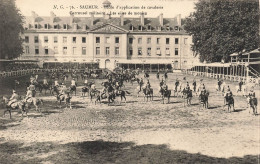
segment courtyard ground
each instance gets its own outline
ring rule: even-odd
[[[11,121],[6,114],[6,118],[0,118],[0,159],[1,163],[259,163],[260,145],[260,115],[254,116],[250,114],[247,108],[246,99],[239,93],[234,95],[235,103],[235,111],[230,113],[223,111],[223,96],[215,91],[216,80],[205,78],[203,81],[210,93],[209,102],[209,109],[202,109],[199,104],[198,97],[194,96],[192,100],[192,106],[187,107],[183,107],[183,99],[179,97],[171,97],[170,104],[162,104],[158,95],[158,88],[159,80],[155,78],[156,74],[151,74],[150,81],[155,93],[154,101],[144,102],[142,97],[137,97],[136,89],[138,83],[131,84],[127,83],[124,89],[129,91],[131,94],[127,96],[127,103],[119,103],[119,98],[115,104],[110,106],[105,102],[95,105],[89,101],[88,97],[81,98],[79,92],[72,99],[72,109],[59,109],[54,101],[56,97],[42,94],[38,96],[44,100],[44,104],[41,108],[43,112],[42,114],[36,112],[31,109],[27,117],[21,118],[19,113],[15,112]],[[187,76],[187,81],[192,82],[194,77],[175,73],[170,73],[167,82],[170,89],[173,89],[176,78],[182,80],[184,76]],[[14,79],[1,80],[1,95],[10,95]],[[22,82],[29,79],[28,77],[19,78],[20,84],[16,87],[19,94],[25,95],[25,88]],[[231,83],[227,81],[227,85],[230,85],[232,91],[235,92],[235,83]],[[96,86],[100,89],[100,84],[102,80],[96,80]],[[259,98],[259,88],[256,88],[257,97]],[[0,115],[3,115],[3,105],[0,110]],[[198,83],[201,77],[196,77]],[[82,81],[78,82],[81,86]]]

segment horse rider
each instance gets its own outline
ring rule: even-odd
[[[175,84],[175,91],[177,91],[177,87],[178,87],[180,83],[177,77]]]
[[[168,89],[168,87],[165,81],[163,81],[163,83],[161,87],[162,90],[167,91]]]
[[[54,82],[54,86],[58,87],[59,85],[58,79],[56,78]]]
[[[148,79],[147,81],[146,88],[149,89],[151,88],[151,85]]]
[[[189,92],[190,88],[189,83],[187,81],[186,90],[188,90]]]
[[[231,92],[229,85],[227,88],[227,91],[225,95],[225,99],[227,97],[232,97],[233,95],[232,90]]]
[[[221,89],[222,82],[218,77],[218,82],[217,83],[219,92]]]
[[[58,97],[61,97],[59,96],[64,95],[67,90],[67,88],[65,84],[63,82],[60,87],[60,89]]]
[[[26,97],[25,98],[25,102],[26,102],[31,98],[33,97],[33,93],[31,89],[30,91],[30,87],[27,87]]]
[[[164,74],[165,79],[169,78],[168,77],[167,72],[167,70]]]
[[[239,85],[239,91],[243,90],[242,89],[243,81],[241,79],[238,85]]]
[[[140,92],[142,88],[142,86],[144,83],[142,78],[141,77],[139,84],[139,89],[140,87],[139,92]]]
[[[160,76],[160,72],[158,71],[156,76],[157,78],[158,80]]]
[[[76,87],[76,82],[74,78],[71,80],[71,87],[75,87],[74,86]]]
[[[35,78],[32,74],[30,78],[30,83],[34,83],[35,82]]]
[[[206,94],[206,89],[204,83],[201,91],[201,94]]]
[[[8,104],[6,105],[10,106],[14,103],[18,101],[19,97],[15,90],[13,90],[13,93],[9,100]]]
[[[86,78],[84,81],[84,85],[87,86],[88,82],[88,80]]]
[[[106,85],[104,85],[101,91],[100,95],[102,98],[104,94],[105,95],[107,92],[107,88],[104,86]]]
[[[91,88],[91,91],[95,92],[96,91],[96,87],[95,84],[92,84],[90,88]]]
[[[194,78],[193,82],[192,86],[193,84],[194,93],[196,90],[196,80]]]
[[[43,84],[46,85],[48,85],[48,82],[46,76],[45,76],[43,80]]]
[[[255,96],[254,87],[252,86],[248,94],[248,95],[250,99],[255,98]]]
[[[31,92],[32,90],[32,97],[35,97],[36,95],[36,89],[34,83],[31,83],[28,88]]]

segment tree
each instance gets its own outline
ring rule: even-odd
[[[245,51],[246,52],[250,51],[259,47],[259,5],[257,0],[242,1],[242,0],[201,0],[195,4],[195,12],[186,18],[184,27],[187,32],[193,37],[193,42],[192,49],[196,55],[199,55],[201,61],[205,60],[211,62],[219,62],[223,59],[227,61],[230,54],[235,53],[240,54]]]
[[[0,59],[12,59],[17,57],[21,54],[23,53],[23,49],[22,45],[23,39],[22,41],[21,35],[23,31],[23,17],[20,13],[20,11],[16,8],[15,4],[15,0],[0,0],[0,37],[1,35],[0,42]]]

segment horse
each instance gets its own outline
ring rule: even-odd
[[[39,104],[42,104],[43,106],[43,100],[41,99],[39,99],[35,97],[30,97],[32,98],[26,99],[28,100],[24,99],[25,105],[28,109],[31,105],[34,105],[35,106],[35,110],[41,113],[41,110],[39,108]]]
[[[205,91],[207,92],[201,92],[200,96],[199,94],[199,99],[200,103],[202,106],[203,107],[207,109],[208,109],[208,102],[209,92]]]
[[[115,93],[115,97],[120,96],[121,99],[120,104],[122,101],[124,97],[124,99],[126,104],[126,94],[132,94],[130,92],[122,90],[115,90],[114,95]]]
[[[255,115],[257,115],[257,107],[258,103],[257,98],[253,97],[247,97],[247,101],[249,110],[249,114],[250,112],[251,107],[253,111],[254,116]]]
[[[184,108],[185,106],[185,101],[188,107],[189,106],[191,105],[192,94],[192,90],[184,88],[182,91],[182,95],[183,93],[182,97],[184,98]],[[186,98],[186,102],[185,100]]]
[[[153,89],[152,88],[144,87],[142,88],[144,96],[144,100],[145,102],[145,98],[146,96],[146,101],[148,101],[148,97],[149,97],[151,102],[153,99]]]
[[[71,103],[71,99],[72,97],[68,95],[70,94],[63,95],[65,94],[60,94],[62,95],[58,94],[55,96],[57,100],[57,103],[59,103],[61,109],[61,102],[64,101],[65,101],[65,105],[67,109],[68,106],[68,104],[71,110],[72,108]]]
[[[171,90],[161,88],[160,91],[162,97],[163,105],[164,103],[164,99],[167,98],[168,98],[168,103],[170,103],[171,91]]]
[[[3,103],[5,104],[6,110],[4,110],[3,118],[4,116],[5,118],[5,113],[8,112],[9,112],[10,118],[10,119],[12,118],[11,115],[11,110],[14,109],[12,110],[19,109],[22,113],[22,117],[25,112],[27,116],[27,112],[25,108],[25,102],[22,100],[20,100],[11,104],[12,105],[8,105],[9,99],[7,97],[3,96]]]
[[[75,93],[75,97],[76,95],[76,86],[74,85],[72,86],[71,87],[70,85],[69,90],[72,95],[74,91]]]
[[[234,100],[233,96],[232,96],[229,94],[227,94],[224,98],[224,104],[223,109],[224,111],[224,107],[227,106],[228,106],[228,112],[231,112],[231,107],[233,107],[233,111],[235,111],[234,106],[234,102],[235,104]]]

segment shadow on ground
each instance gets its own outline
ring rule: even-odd
[[[0,144],[0,159],[1,163],[9,164],[20,163],[40,163],[44,162],[55,163],[159,163],[227,163],[257,163],[258,156],[247,155],[242,158],[237,157],[225,158],[220,158],[212,157],[200,154],[192,154],[185,151],[177,150],[171,150],[165,145],[145,145],[137,146],[132,142],[125,142],[121,143],[115,142],[107,142],[100,140],[98,141],[93,141],[79,142],[64,144],[59,144],[51,142],[37,143],[29,145],[23,145],[22,143],[12,142],[7,142]]]

